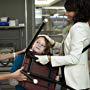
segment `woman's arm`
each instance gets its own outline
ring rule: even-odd
[[[5,75],[1,74],[0,76],[0,80],[7,80],[12,78],[13,77],[13,73],[8,73],[10,74],[3,74]]]
[[[1,75],[0,76],[0,80],[3,80],[14,79],[21,81],[26,80],[28,78],[25,76],[20,72],[23,68],[22,66],[22,68],[17,70],[16,72],[7,74]]]
[[[22,53],[25,52],[25,49],[23,50],[12,53],[4,54],[0,54],[0,61],[3,60],[13,58],[15,58],[16,55],[17,57],[17,55]]]

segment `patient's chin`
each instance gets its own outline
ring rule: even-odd
[[[32,51],[34,52],[34,53],[38,55],[42,54],[43,53],[39,51],[41,50],[36,49]]]

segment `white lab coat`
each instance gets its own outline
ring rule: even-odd
[[[90,45],[90,28],[88,23],[83,23],[79,22],[75,24],[71,27],[71,28],[68,35],[67,36],[64,43],[64,48],[65,56],[51,56],[51,63],[53,67],[65,65],[64,71],[66,83],[67,85],[77,90],[83,89],[90,88],[90,78],[89,74],[88,61],[88,50],[83,53],[82,52],[83,48],[85,48],[89,43]],[[61,44],[60,45],[56,43],[55,47],[59,47]]]

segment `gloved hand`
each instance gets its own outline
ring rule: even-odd
[[[56,42],[47,35],[43,34],[37,36],[43,36],[49,41],[52,46],[54,46],[55,43]]]
[[[49,62],[48,57],[47,55],[39,56],[40,55],[35,55],[35,57],[39,58],[35,61],[41,63],[43,65],[47,64]]]

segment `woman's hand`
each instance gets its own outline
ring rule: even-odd
[[[26,47],[25,49],[21,50],[22,54],[23,53],[26,51]]]
[[[27,78],[23,73],[22,75],[21,70],[24,68],[22,67],[23,68],[19,69],[15,72],[11,74],[11,78],[15,79],[19,81],[23,81],[27,80]]]
[[[37,36],[42,36],[46,38],[50,43],[53,47],[55,45],[55,41],[47,35],[43,34]]]
[[[35,55],[35,57],[39,58],[35,61],[41,63],[43,65],[47,64],[49,61],[48,56],[46,55],[41,56],[37,55]]]

